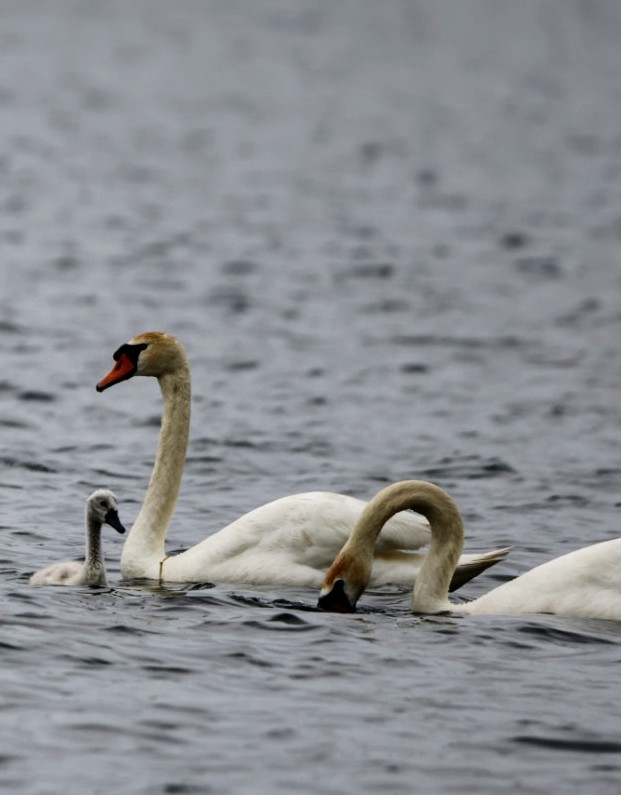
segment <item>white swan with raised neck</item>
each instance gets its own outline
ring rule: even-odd
[[[125,543],[121,558],[121,573],[124,578],[141,578],[177,582],[225,582],[319,588],[329,565],[348,536],[365,505],[364,501],[345,495],[328,492],[311,492],[287,496],[256,508],[184,552],[171,556],[165,553],[165,536],[177,499],[184,466],[189,433],[191,394],[190,367],[186,351],[177,338],[162,332],[148,332],[135,337],[114,352],[115,366],[97,385],[98,392],[136,375],[157,377],[163,397],[163,413],[156,458],[143,504]],[[371,581],[375,586],[390,582],[413,584],[424,558],[424,554],[407,551],[426,546],[430,539],[429,525],[423,517],[408,512],[391,518],[374,551]],[[462,555],[453,583],[457,587],[502,558],[506,549],[480,555]]]
[[[451,603],[448,596],[451,577],[462,550],[464,539],[464,525],[457,505],[449,495],[436,485],[422,481],[411,480],[393,484],[380,491],[367,505],[347,542],[328,571],[320,592],[319,607],[344,613],[353,611],[358,600],[368,584],[374,545],[384,523],[396,512],[409,508],[425,515],[430,522],[432,539],[430,548],[415,583],[412,598],[412,609],[414,613],[433,614],[449,612],[476,615],[517,615],[543,613],[588,618],[621,620],[621,538],[597,543],[574,551],[549,561],[494,589],[476,600],[464,603]]]
[[[33,574],[28,582],[33,585],[51,585],[103,587],[107,585],[105,565],[101,542],[101,528],[104,523],[110,525],[120,533],[124,533],[125,529],[119,520],[117,499],[113,493],[106,489],[98,489],[91,494],[86,502],[86,545],[84,562],[70,561],[55,563]]]

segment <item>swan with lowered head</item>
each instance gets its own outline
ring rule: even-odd
[[[124,578],[144,578],[178,582],[222,582],[318,588],[330,563],[348,536],[365,505],[363,501],[345,495],[327,492],[312,492],[288,496],[256,508],[184,552],[171,556],[165,554],[165,535],[176,503],[185,462],[190,420],[191,386],[189,361],[184,347],[174,336],[159,332],[148,332],[135,337],[115,352],[113,369],[96,385],[99,392],[136,375],[157,377],[163,398],[163,414],[156,457],[144,501],[124,546],[121,558],[121,572]],[[393,582],[413,585],[425,555],[407,551],[427,545],[430,539],[429,525],[424,518],[408,512],[389,519],[373,556],[371,582],[375,585]],[[506,549],[484,554],[461,556],[452,587],[457,587],[504,557]]]
[[[423,481],[401,481],[383,489],[368,503],[350,537],[329,570],[320,592],[319,607],[340,612],[351,612],[369,582],[375,541],[385,523],[394,513],[408,508],[420,512],[428,518],[431,528],[431,546],[416,580],[412,597],[412,612],[431,614],[450,612],[477,615],[517,615],[541,613],[588,618],[621,620],[621,538],[601,542],[576,550],[547,562],[496,588],[473,601],[454,604],[448,600],[449,583],[463,546],[464,530],[462,518],[455,502],[439,487]]]
[[[104,587],[107,583],[104,560],[101,544],[101,529],[104,522],[123,534],[125,530],[119,519],[117,501],[115,495],[107,489],[99,489],[92,493],[86,503],[86,553],[84,562],[70,561],[53,564],[33,574],[28,582],[33,585],[52,585]]]

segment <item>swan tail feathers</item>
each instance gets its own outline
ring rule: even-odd
[[[504,560],[513,547],[507,547],[476,556],[469,560],[462,559],[454,571],[448,590],[452,592],[460,588],[468,582],[489,568]]]

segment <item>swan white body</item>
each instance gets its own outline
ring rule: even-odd
[[[500,586],[476,600],[452,608],[472,615],[512,615],[534,613],[550,613],[560,615],[590,618],[621,620],[621,539],[617,538],[578,549],[544,563],[526,572],[515,579]]]
[[[113,493],[105,489],[100,489],[92,493],[86,502],[86,553],[84,562],[70,561],[55,563],[33,574],[28,582],[33,585],[91,586],[96,587],[104,587],[107,583],[104,559],[101,546],[101,528],[104,523],[109,524],[122,534],[125,530],[118,517],[118,503]]]
[[[327,570],[340,546],[344,543],[367,503],[354,497],[330,492],[309,492],[284,497],[254,509],[187,551],[167,558],[163,565],[163,577],[170,580],[185,581],[243,582],[250,584],[277,584],[285,586],[319,588]],[[404,550],[427,545],[430,539],[429,529],[419,516],[408,511],[392,518],[385,528],[375,550],[371,579],[371,586],[393,583],[413,585],[426,555]],[[497,553],[462,555],[458,564],[463,571],[457,582],[464,582],[498,560]],[[157,576],[152,565],[152,576]]]
[[[439,487],[422,481],[402,481],[381,491],[371,500],[345,546],[329,570],[320,593],[319,606],[344,612],[352,609],[368,583],[368,573],[373,546],[383,524],[394,512],[409,508],[419,511],[430,519],[432,538],[431,547],[414,586],[411,609],[417,613],[432,613],[452,612],[476,615],[516,615],[542,613],[589,618],[621,620],[621,539],[602,542],[566,554],[543,564],[471,602],[452,604],[448,597],[451,575],[461,553],[464,535],[462,518],[454,501]]]
[[[222,582],[318,588],[330,563],[348,536],[365,506],[365,502],[346,495],[326,492],[312,492],[288,496],[258,507],[186,551],[170,557],[165,555],[165,536],[176,502],[184,466],[189,432],[191,395],[189,362],[184,348],[175,337],[159,332],[150,332],[135,337],[114,354],[116,364],[97,386],[98,392],[135,375],[152,376],[158,378],[164,402],[161,428],[155,463],[143,504],[124,546],[121,559],[121,571],[124,578],[145,578],[181,582]],[[375,550],[371,583],[375,585],[391,582],[413,584],[425,555],[406,551],[426,546],[430,540],[429,524],[423,517],[409,512],[391,518]],[[456,583],[463,583],[498,560],[496,553],[484,555],[464,555],[456,575]]]

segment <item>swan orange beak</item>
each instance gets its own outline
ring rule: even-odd
[[[137,364],[127,354],[123,353],[119,356],[113,367],[105,377],[97,383],[96,388],[97,392],[102,392],[109,387],[128,379],[135,375],[137,368]]]

